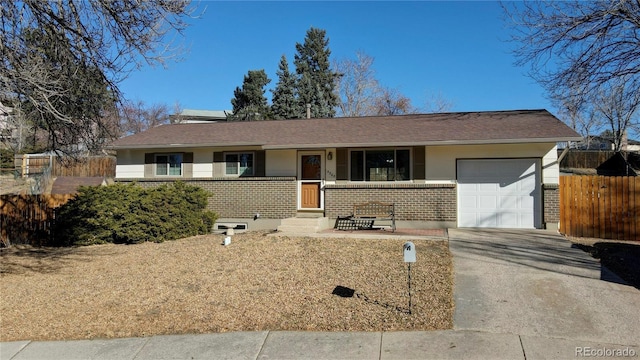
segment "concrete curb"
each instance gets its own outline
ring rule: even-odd
[[[48,359],[124,359],[138,360],[159,359],[378,359],[382,360],[403,359],[522,359],[530,360],[543,359],[566,359],[580,357],[614,358],[619,357],[637,358],[640,354],[640,346],[600,343],[571,339],[549,338],[520,335],[463,330],[445,330],[441,331],[363,332],[301,332],[279,331],[242,332],[188,335],[164,335],[145,338],[138,338],[32,342],[26,341],[0,343],[0,360]]]

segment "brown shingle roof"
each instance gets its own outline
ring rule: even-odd
[[[534,142],[551,142],[581,139],[579,135],[546,110],[521,110],[515,111],[472,112],[343,118],[286,120],[243,122],[225,122],[205,124],[183,124],[165,125],[153,128],[141,133],[117,140],[112,146],[117,149],[139,148],[254,145],[269,148],[297,148],[306,147],[406,145],[497,143]]]

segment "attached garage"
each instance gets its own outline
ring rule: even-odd
[[[517,159],[473,159],[457,161],[458,203],[458,227],[528,228],[541,228],[541,191],[540,160],[532,158],[519,158]]]

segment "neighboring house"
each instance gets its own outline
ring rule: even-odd
[[[609,137],[597,136],[589,136],[581,141],[573,145],[572,147],[581,150],[595,150],[606,151],[613,150],[615,147],[613,139]],[[626,132],[622,139],[621,150],[629,152],[640,152],[640,142],[632,139],[627,139]]]
[[[640,141],[629,139],[627,142],[626,151],[631,152],[640,153]]]
[[[11,144],[16,140],[17,136],[17,130],[12,121],[10,121],[12,115],[13,109],[9,107],[5,106],[0,102],[0,146],[6,147],[7,145]]]
[[[227,114],[231,114],[233,112],[230,110],[202,110],[184,109],[178,114],[170,115],[169,117],[172,123],[203,123],[223,121],[227,121]]]
[[[273,229],[285,218],[314,215],[334,218],[350,214],[354,204],[375,200],[394,203],[399,227],[457,227],[556,228],[559,220],[559,172],[556,142],[581,140],[579,135],[546,110],[524,110],[368,117],[163,125],[116,141],[112,146],[117,152],[116,182],[136,182],[144,186],[153,186],[180,179],[210,191],[209,208],[219,213],[219,223],[243,222],[251,229]]]

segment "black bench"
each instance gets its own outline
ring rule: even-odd
[[[396,229],[395,220],[395,205],[392,203],[384,203],[376,201],[366,202],[368,203],[354,205],[353,212],[350,216],[338,217],[336,220],[335,228],[341,230],[349,230],[372,229],[375,221],[380,220],[390,220],[393,233]]]

